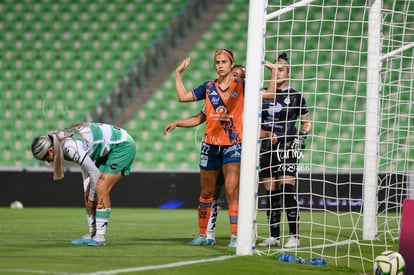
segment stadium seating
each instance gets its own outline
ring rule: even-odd
[[[2,53],[0,81],[0,98],[2,105],[0,119],[12,134],[13,138],[4,138],[1,143],[8,148],[13,148],[10,156],[0,156],[0,166],[14,166],[21,167],[34,165],[33,159],[30,153],[30,142],[34,136],[77,122],[85,115],[90,107],[95,105],[98,99],[107,93],[117,80],[137,59],[187,2],[187,0],[174,0],[161,4],[157,1],[146,1],[142,0],[105,2],[75,1],[64,0],[54,1],[14,1],[8,0],[0,2],[0,10],[3,16],[0,31],[2,35],[0,49]]]
[[[109,4],[101,2],[59,0],[52,3],[47,0],[18,2],[8,0],[0,2],[0,11],[5,15],[0,26],[0,31],[4,37],[0,44],[0,50],[4,56],[0,62],[0,87],[2,91],[0,95],[0,126],[5,129],[4,136],[0,143],[0,166],[11,166],[24,167],[37,165],[30,153],[30,141],[35,136],[78,121],[117,81],[144,51],[189,0],[174,0],[162,5],[157,1],[133,0],[114,1]],[[302,72],[299,68],[291,85],[301,90],[304,78],[307,84],[303,91],[307,100],[313,126],[312,132],[307,141],[312,151],[305,156],[305,163],[312,163],[318,171],[335,167],[342,169],[363,168],[363,146],[365,115],[359,107],[365,103],[354,94],[364,90],[364,86],[355,85],[357,80],[365,80],[366,76],[357,69],[343,71],[337,64],[344,64],[344,53],[318,52],[313,50],[322,43],[325,49],[333,48],[332,39],[320,39],[311,37],[305,41],[306,63],[320,62]],[[136,141],[138,149],[134,169],[167,169],[198,170],[199,144],[204,131],[204,125],[193,128],[178,128],[164,137],[162,128],[169,122],[197,114],[205,102],[179,103],[176,98],[173,75],[172,74],[124,127],[130,132]],[[194,88],[205,80],[215,78],[212,62],[212,56],[216,48],[228,48],[233,49],[237,64],[245,64],[246,54],[248,7],[244,0],[232,0],[189,54],[192,58],[191,73],[184,74],[184,81],[187,88]],[[320,15],[311,13],[315,20],[312,27],[328,33],[332,32],[333,25],[322,24],[317,20]],[[292,70],[304,62],[303,51],[291,56]],[[346,74],[347,83],[329,82],[330,75]],[[294,24],[293,32],[302,32],[306,24],[300,20]],[[350,29],[338,23],[335,27],[344,33],[355,31],[353,24]],[[358,51],[357,43],[348,43],[348,49]],[[361,19],[365,15],[358,13],[351,13],[353,19]],[[337,36],[334,43],[344,43],[343,37]],[[348,18],[349,14],[337,14],[338,18]],[[303,19],[306,15],[299,12],[294,15]],[[350,110],[334,113],[327,110]]]
[[[296,64],[298,73],[292,81],[292,87],[302,87],[304,78],[311,88],[303,91],[308,102],[313,127],[312,133],[308,139],[308,147],[312,149],[305,157],[303,162],[313,165],[314,170],[363,168],[363,141],[365,133],[365,114],[360,107],[364,104],[363,100],[356,95],[365,89],[363,84],[356,86],[356,81],[366,81],[366,75],[357,68],[344,70],[342,65],[345,59],[345,52],[333,52],[329,50],[335,47],[331,39],[320,39],[316,37],[309,37],[304,48],[307,54],[305,62],[311,64],[318,60],[318,64],[306,68],[303,75],[300,74],[304,56],[298,51],[291,58],[291,63]],[[150,101],[151,108],[143,107],[146,113],[153,113],[158,123],[153,125],[153,129],[145,131],[149,138],[137,141],[143,143],[157,141],[161,149],[155,151],[162,156],[154,158],[147,158],[141,154],[137,154],[137,163],[141,163],[142,167],[178,169],[185,167],[192,169],[198,169],[198,159],[199,149],[197,144],[201,139],[203,132],[203,125],[193,129],[176,129],[166,137],[162,137],[162,128],[167,122],[193,115],[202,107],[202,103],[193,105],[177,102],[174,91],[172,76],[160,88]],[[191,73],[184,74],[184,81],[187,88],[192,88],[204,81],[215,77],[211,61],[213,51],[218,48],[229,48],[234,51],[237,63],[245,64],[247,18],[248,14],[248,7],[240,0],[233,0],[199,41],[191,52],[192,64],[198,64],[190,66]],[[320,14],[311,14],[309,20],[313,20],[315,27],[323,33],[333,33],[333,27],[340,34],[359,31],[360,23],[353,24],[349,27],[344,24],[333,25],[328,23],[322,24],[319,19]],[[354,56],[356,61],[359,57],[355,52],[366,49],[359,49],[359,43],[347,43],[347,56]],[[358,12],[334,15],[339,19],[346,20],[350,15],[354,21],[361,20],[365,15]],[[137,125],[142,124],[142,116],[138,113],[133,120],[126,126],[130,131],[134,131],[129,125]],[[294,31],[300,33],[307,27],[303,21],[299,20],[294,26]],[[343,74],[347,82],[330,81],[331,74]],[[335,43],[345,45],[345,38],[341,35],[335,35]],[[184,144],[182,158],[178,149],[170,144],[180,145],[179,136]],[[319,45],[328,51],[315,52]],[[300,13],[295,14],[299,19],[304,19],[305,15]],[[195,159],[189,160],[188,155],[193,155]],[[147,116],[144,124],[151,124],[146,120],[151,118]],[[175,161],[169,161],[173,154]]]

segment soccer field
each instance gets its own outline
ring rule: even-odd
[[[82,208],[29,208],[19,209],[0,208],[0,274],[148,274],[268,274],[272,273],[283,274],[350,274],[361,274],[361,270],[336,267],[334,263],[329,261],[326,267],[294,264],[276,261],[274,256],[235,256],[235,249],[226,247],[229,241],[229,230],[227,210],[219,211],[216,237],[217,245],[208,247],[196,247],[185,245],[197,234],[197,210],[181,209],[168,210],[164,209],[120,208],[113,208],[107,233],[107,246],[98,248],[72,245],[70,241],[86,233],[86,219]],[[356,262],[350,266],[359,266],[361,262]]]

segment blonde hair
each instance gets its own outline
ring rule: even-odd
[[[34,157],[39,160],[44,160],[50,147],[53,146],[54,158],[53,156],[54,176],[54,180],[61,180],[64,176],[64,157],[62,145],[65,140],[71,137],[75,134],[79,134],[80,129],[88,126],[88,123],[83,122],[81,123],[72,125],[64,129],[55,131],[48,133],[48,135],[35,138],[32,143],[32,152]]]

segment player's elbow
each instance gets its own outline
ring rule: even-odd
[[[178,101],[181,102],[190,102],[195,100],[192,94],[186,93],[188,94],[178,96]]]
[[[308,134],[311,130],[312,128],[312,127],[311,123],[309,121],[307,122],[306,122],[303,128],[305,128]]]

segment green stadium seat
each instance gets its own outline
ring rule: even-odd
[[[128,69],[188,1],[184,0],[174,0],[162,5],[144,0],[136,0],[128,2],[117,1],[109,3],[101,2],[57,0],[51,4],[42,0],[42,9],[15,9],[19,2],[9,1],[2,3],[3,13],[12,16],[3,18],[0,27],[1,33],[11,32],[0,42],[0,52],[8,52],[0,62],[0,87],[2,91],[0,95],[0,125],[5,132],[0,148],[14,148],[18,139],[20,159],[9,156],[7,160],[0,155],[0,165],[11,165],[30,166],[35,165],[29,151],[21,144],[29,144],[33,134],[41,134],[60,125],[70,125],[77,117],[87,113],[89,106],[94,105],[117,81],[117,77]],[[341,36],[335,36],[333,46],[331,36],[319,41],[315,36],[307,39],[304,50],[311,51],[320,43],[326,50],[310,55],[314,60],[304,60],[310,64],[317,60],[320,64],[308,68],[303,76],[309,89],[306,94],[313,122],[312,163],[334,167],[339,156],[325,153],[325,147],[338,141],[338,136],[364,138],[365,114],[354,109],[364,103],[361,99],[340,96],[342,89],[352,91],[359,90],[352,81],[367,78],[356,69],[344,72],[341,65],[345,63],[345,53],[329,51],[336,45],[345,43]],[[163,137],[162,128],[170,121],[197,114],[205,102],[191,103],[179,103],[175,95],[174,80],[171,76],[165,83],[161,83],[160,90],[143,107],[125,127],[134,137],[141,152],[136,156],[136,167],[146,169],[169,168],[198,170],[199,149],[196,143],[200,141],[204,130],[203,126],[195,129],[177,129],[167,137]],[[186,75],[186,87],[193,88],[205,80],[213,78],[211,58],[214,50],[221,47],[231,48],[235,54],[237,63],[246,64],[246,33],[248,18],[248,5],[244,5],[241,0],[232,0],[231,2],[190,53],[197,68],[192,67],[192,73]],[[354,157],[362,149],[344,140],[340,145],[340,153],[347,154],[346,150],[352,149],[352,153],[340,164],[346,167],[362,167],[360,156]],[[321,13],[316,9],[308,14],[316,21],[310,24],[315,28],[321,28],[324,33],[332,34],[333,24],[320,24]],[[68,111],[63,114],[48,114],[45,110],[49,104],[62,104]],[[340,83],[329,80],[332,74],[345,74],[349,81]],[[341,116],[330,113],[327,108],[354,110],[353,114],[344,111]],[[292,64],[303,64],[302,56],[298,50],[291,60]],[[294,33],[301,32],[305,27],[305,23],[297,23],[290,31]],[[18,60],[29,60],[19,74],[14,74],[19,65]],[[347,50],[359,51],[361,46],[351,40]],[[293,13],[295,18],[304,19],[304,10]],[[364,15],[359,11],[350,15],[357,21]],[[336,31],[347,33],[348,29],[336,24]],[[341,119],[353,127],[337,127]],[[279,47],[287,49],[291,46],[280,41]],[[322,93],[317,95],[311,94],[314,86]],[[160,149],[154,148],[154,141],[160,144]],[[18,107],[32,111],[18,111]],[[349,14],[335,16],[348,18]],[[231,29],[223,33],[216,30]],[[31,96],[26,96],[26,91],[31,91]],[[290,13],[283,18],[291,18]],[[16,89],[23,93],[15,93]],[[20,135],[17,140],[14,135]],[[167,156],[164,150],[170,152]]]
[[[104,77],[106,71],[118,70],[113,75],[123,72],[139,55],[143,48],[135,47],[132,57],[132,41],[137,40],[136,34],[140,32],[146,32],[149,40],[154,39],[160,29],[167,25],[171,17],[187,2],[185,0],[176,1],[177,5],[168,5],[170,13],[165,13],[164,17],[151,16],[161,21],[153,23],[156,28],[152,33],[146,30],[147,24],[135,24],[135,28],[131,29],[134,25],[129,23],[136,20],[139,14],[148,15],[142,2],[125,3],[117,2],[109,4],[103,3],[59,1],[51,5],[42,5],[42,9],[34,9],[29,11],[25,9],[17,10],[13,1],[3,3],[4,10],[11,15],[4,19],[0,26],[2,33],[9,31],[16,36],[9,36],[0,43],[2,52],[7,48],[8,54],[1,62],[2,71],[8,70],[14,72],[16,64],[15,59],[25,59],[27,55],[31,56],[31,60],[25,68],[31,72],[32,76],[28,81],[33,82],[29,87],[24,84],[23,89],[29,89],[40,98],[33,99],[36,107],[30,115],[36,117],[43,112],[41,102],[45,99],[50,102],[56,98],[63,101],[75,99],[75,105],[65,102],[77,114],[87,111],[88,104],[81,104],[82,101],[96,100],[111,87],[116,79]],[[14,75],[10,74],[5,80],[2,89],[7,86],[12,90],[16,89]],[[77,80],[76,74],[83,75],[85,70],[89,70],[93,73],[90,78]],[[110,36],[106,45],[101,35],[101,29],[107,29]],[[54,126],[39,119],[34,124],[41,128]],[[119,53],[112,54],[113,49],[112,41],[118,41],[120,46]],[[46,77],[45,71],[61,71],[60,76],[54,75]],[[46,89],[55,93],[52,97],[44,95]],[[71,84],[72,93],[65,94],[65,90],[69,88],[67,83]],[[104,47],[111,55],[106,59],[103,51]],[[96,67],[94,60],[101,60],[101,67]],[[150,3],[144,6],[150,9],[156,8]],[[71,121],[74,115],[68,114],[66,120]],[[92,64],[90,70],[83,67],[88,63]],[[96,87],[96,79],[101,80],[102,84]],[[59,124],[66,119],[61,117]],[[167,5],[158,5],[160,9]],[[125,35],[121,36],[120,28]],[[86,29],[89,35],[84,35]]]

